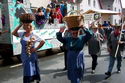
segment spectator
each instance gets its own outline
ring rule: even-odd
[[[61,12],[64,18],[65,14],[65,9],[66,11],[65,5],[63,1],[61,1],[60,8]]]
[[[46,23],[45,17],[43,12],[42,12],[41,8],[38,8],[37,12],[35,16],[36,20],[36,24],[37,24],[39,28],[42,28],[42,25]]]
[[[62,19],[63,17],[60,9],[60,5],[56,5],[55,12],[55,19],[58,20],[59,23],[62,23]]]
[[[50,15],[49,20],[49,22],[47,23],[52,24],[54,23],[55,13],[54,9],[51,9],[50,13],[49,17]]]
[[[48,20],[50,16],[51,9],[50,8],[46,8],[45,16],[45,20],[46,18]]]

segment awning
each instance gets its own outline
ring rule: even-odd
[[[31,6],[32,7],[38,7],[36,8],[42,7],[46,8],[47,6],[50,2],[50,0],[30,0]]]
[[[119,15],[121,13],[114,11],[108,10],[104,10],[94,9],[90,9],[88,10],[82,14],[86,14],[97,13],[109,15]]]

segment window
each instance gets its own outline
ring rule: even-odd
[[[107,9],[110,10],[110,8]]]
[[[88,5],[92,4],[91,3],[90,0],[88,0]]]
[[[108,9],[109,11],[111,6],[109,5],[108,5]]]
[[[116,7],[114,10],[116,11]]]
[[[119,14],[121,12],[119,8]]]
[[[94,8],[96,3],[95,0],[93,2],[93,3]]]
[[[117,23],[116,22],[116,18],[115,21],[115,26]]]
[[[122,22],[122,20],[119,20],[119,24],[123,23]]]

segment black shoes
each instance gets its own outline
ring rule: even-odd
[[[105,75],[111,76],[111,72],[106,72]]]
[[[67,69],[66,66],[63,70],[64,71],[68,70]]]
[[[95,72],[95,70],[92,70],[91,73],[94,74]]]
[[[121,71],[121,69],[118,69],[117,73],[120,73]]]
[[[120,73],[122,71],[117,71],[117,73]]]

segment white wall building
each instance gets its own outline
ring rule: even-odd
[[[113,10],[117,12],[122,13],[122,7],[121,0],[114,0],[113,5]],[[112,19],[113,24],[121,24],[121,15],[115,15],[114,17],[113,15],[113,21]]]
[[[46,9],[47,5],[52,1],[48,0],[30,0],[31,6],[34,7],[39,7],[37,8],[41,7],[45,7]]]
[[[82,12],[84,12],[90,9],[102,10],[106,10],[115,11],[121,13],[122,11],[122,7],[121,0],[82,0],[82,2],[80,4],[80,9],[84,11]],[[108,19],[107,17],[106,21],[110,21],[111,23],[115,25],[116,24],[120,24],[121,22],[121,16],[119,15],[111,15],[113,16],[108,16]],[[104,19],[103,21],[105,21]]]
[[[80,10],[84,10],[82,11],[85,12],[90,9],[94,9],[92,10],[96,9],[101,10],[101,5],[99,0],[82,0],[82,2],[80,4]],[[84,15],[84,19],[85,17],[84,22],[84,23],[86,27],[90,27],[89,26],[94,20],[93,15],[95,14],[86,14],[88,15]]]
[[[84,12],[88,10],[89,9],[101,9],[101,5],[99,0],[82,0],[82,2],[80,4],[80,9],[84,11]]]
[[[122,11],[122,7],[121,0],[100,0],[100,2],[103,10],[104,9],[115,11],[121,13]],[[119,24],[121,21],[121,16],[117,15],[112,15],[114,16],[110,16],[108,20],[109,21],[113,24],[116,25],[114,24]]]

